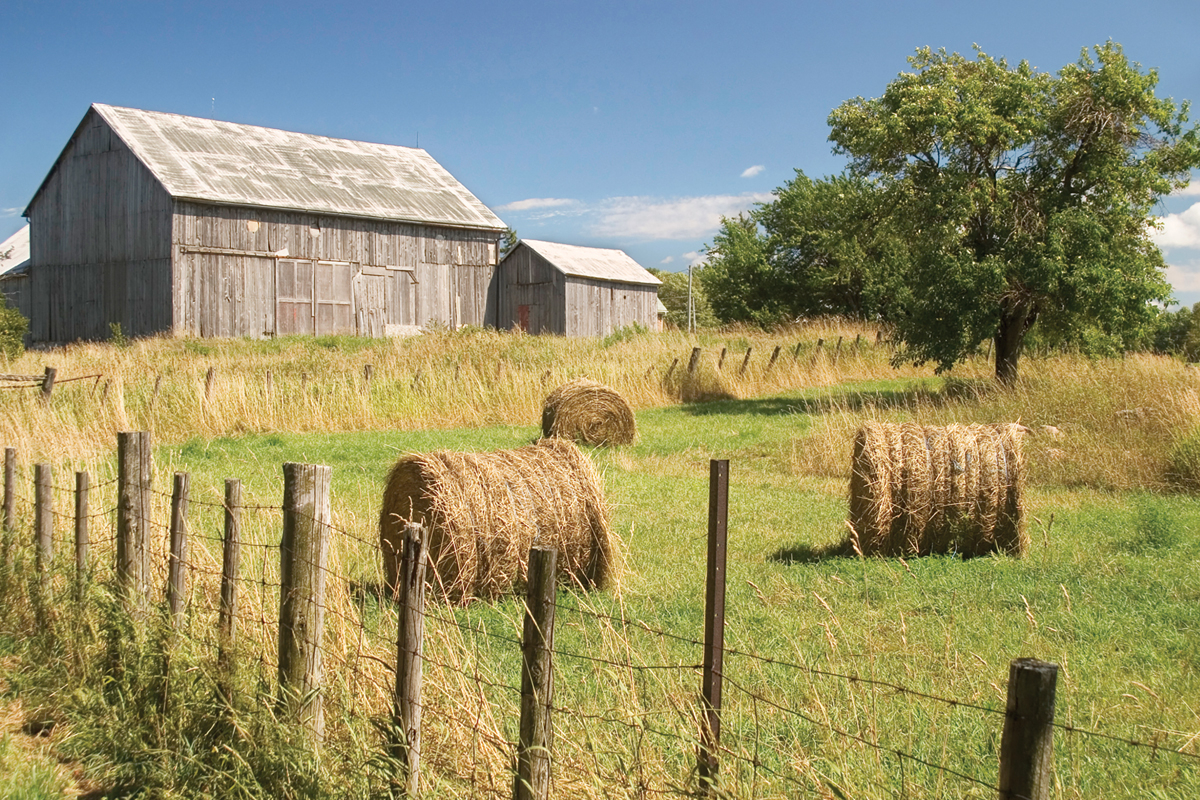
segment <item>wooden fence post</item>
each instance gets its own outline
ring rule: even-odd
[[[210,366],[206,372],[205,385],[205,401],[208,401],[211,395],[214,383],[215,383],[215,367]]]
[[[803,341],[798,341],[795,347],[793,355],[793,362],[798,361],[798,358],[803,345]]]
[[[1049,800],[1052,786],[1053,746],[1053,726],[1058,665],[1029,658],[1022,658],[1011,661],[1007,695],[1006,712],[1000,753],[999,797],[1003,800]]]
[[[187,555],[186,522],[190,479],[188,473],[175,472],[171,499],[170,548],[167,595],[170,621],[172,628],[178,629],[182,620],[182,615],[186,590],[186,573],[184,567]]]
[[[56,369],[47,365],[44,370],[44,374],[41,386],[41,396],[42,400],[47,402],[50,400],[54,385],[56,376]]]
[[[35,514],[34,521],[36,552],[36,569],[44,585],[47,580],[45,573],[49,570],[53,555],[53,473],[51,465],[43,462],[35,464]]]
[[[75,535],[75,548],[76,580],[75,595],[77,600],[81,600],[89,577],[88,572],[89,549],[90,545],[89,510],[90,476],[87,471],[77,471],[76,476],[74,529]]]
[[[370,393],[373,376],[373,365],[368,363],[364,365],[363,372],[363,393],[369,394]]]
[[[688,374],[690,375],[694,374],[699,362],[701,354],[701,347],[694,347],[691,354],[688,365]]]
[[[322,650],[326,571],[329,541],[331,467],[288,462],[284,464],[283,535],[281,545],[281,581],[278,673],[282,703],[291,715],[305,725],[316,739],[322,738],[324,727],[322,693]]]
[[[781,351],[781,346],[777,345],[774,349],[767,368],[767,372],[770,372],[777,360]]]
[[[752,351],[752,347],[748,347],[744,358],[739,371],[739,376],[743,376],[747,369],[749,364]]]
[[[729,469],[729,460],[710,460],[710,481],[704,646],[702,682],[701,735],[698,763],[698,770],[701,794],[716,796],[721,724],[724,626],[725,615],[726,557]]]
[[[550,795],[551,769],[553,686],[553,645],[555,610],[557,548],[534,544],[529,553],[527,593],[522,645],[521,709],[517,761],[517,773],[514,779],[513,800],[547,800]]]
[[[234,652],[236,644],[237,592],[237,583],[240,564],[240,528],[241,482],[235,479],[227,479],[225,483],[223,553],[220,604],[218,627],[218,696],[228,709],[233,707],[233,687],[236,674],[236,661]]]
[[[672,363],[664,377],[664,382],[669,381],[674,371],[679,363],[679,358],[677,357],[673,359]]]
[[[118,437],[118,483],[116,569],[118,581],[122,588],[127,609],[135,617],[143,616],[148,607],[148,539],[151,505],[151,481],[152,473],[151,434],[147,432],[119,432]]]
[[[824,342],[824,338],[819,338],[815,349],[812,355],[812,363],[814,366],[823,352]]]
[[[840,354],[844,337],[841,335],[839,335],[834,355],[833,362],[836,367],[840,359]]]
[[[264,384],[265,394],[269,399],[273,395],[273,376],[272,371],[268,369],[265,374]]]
[[[719,357],[718,362],[718,371],[722,371],[724,361],[727,355],[727,347],[722,347]]]
[[[3,523],[6,533],[12,533],[15,529],[15,472],[16,450],[12,447],[5,447],[3,511],[4,517]]]
[[[394,790],[403,787],[402,795],[410,800],[418,795],[421,745],[421,702],[423,663],[423,629],[426,591],[425,586],[426,560],[424,528],[419,524],[409,522],[406,527],[402,553],[399,593],[399,617],[397,639],[397,664],[393,720],[395,739],[392,744],[392,755],[401,764],[401,773],[395,777]]]

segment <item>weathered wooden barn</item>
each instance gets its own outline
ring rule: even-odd
[[[167,332],[208,337],[349,333],[377,336],[412,331],[436,323],[448,326],[497,324],[492,285],[502,222],[422,149],[351,141],[197,118],[96,104],[87,112],[24,213],[31,223],[30,316],[33,341],[52,342],[107,338],[114,323],[132,337]]]
[[[620,328],[636,323],[655,331],[658,327],[658,286],[662,283],[621,250],[595,248],[523,239],[502,260],[496,270],[498,319],[501,328],[517,327],[530,333],[552,333],[570,336],[604,336]]]

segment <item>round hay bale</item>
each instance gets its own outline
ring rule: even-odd
[[[850,545],[860,553],[886,556],[957,552],[969,557],[996,551],[1021,556],[1030,546],[1024,523],[1022,427],[1018,425],[952,425],[941,428],[870,422],[863,425],[854,440],[850,489]]]
[[[542,431],[545,438],[557,437],[597,445],[622,445],[632,443],[637,436],[636,422],[629,404],[614,390],[607,386],[585,378],[575,378],[555,389],[546,399],[543,410]]]
[[[436,589],[455,602],[496,598],[524,580],[528,551],[535,542],[558,547],[560,573],[582,586],[604,588],[611,572],[613,548],[607,511],[599,476],[590,460],[573,443],[560,439],[546,439],[525,447],[488,453],[441,451],[406,456],[398,461],[387,478],[380,515],[380,541],[383,554],[385,587],[393,594],[397,589],[400,547],[406,522],[419,522],[427,527],[432,580]]]

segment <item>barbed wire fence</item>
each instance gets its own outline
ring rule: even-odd
[[[18,551],[35,554],[31,604],[42,625],[55,626],[55,597],[86,598],[84,587],[107,576],[138,624],[164,623],[164,662],[185,645],[206,661],[226,714],[236,717],[247,684],[277,702],[313,739],[345,756],[375,765],[397,794],[413,795],[432,782],[469,787],[472,794],[521,798],[588,794],[586,783],[599,781],[636,797],[718,795],[729,781],[748,787],[751,794],[821,791],[835,785],[819,766],[822,748],[858,748],[896,765],[877,792],[952,780],[962,792],[1039,800],[1049,794],[1055,733],[1073,741],[1116,744],[1190,764],[1200,763],[1195,734],[1145,740],[1054,721],[1055,665],[1018,658],[1010,665],[1007,705],[999,708],[847,672],[840,672],[724,644],[724,538],[729,462],[714,462],[710,482],[709,549],[703,638],[609,610],[579,588],[556,589],[555,554],[534,546],[524,592],[512,591],[483,615],[438,601],[436,574],[425,580],[429,532],[412,524],[403,546],[400,585],[388,588],[375,535],[341,524],[331,505],[329,467],[284,464],[283,503],[243,502],[239,481],[227,480],[221,503],[191,497],[186,473],[176,473],[170,494],[154,488],[148,433],[119,434],[117,474],[92,484],[87,472],[77,472],[74,487],[56,484],[49,464],[18,472],[13,448],[5,450],[3,573],[7,582]],[[1000,728],[999,762],[949,763],[861,720],[857,710],[840,711],[792,694],[795,683],[774,684],[767,669],[870,694],[939,705]],[[383,735],[373,740],[374,753],[364,757],[361,737],[346,730],[365,718]],[[74,548],[74,569],[51,569],[57,553]],[[16,536],[30,522],[34,536]],[[33,496],[21,490],[33,477]],[[59,511],[72,499],[75,513]]]

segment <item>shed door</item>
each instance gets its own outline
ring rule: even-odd
[[[355,269],[352,264],[335,262],[317,262],[315,266],[315,306],[316,330],[317,334],[356,333],[353,288]]]
[[[276,333],[280,335],[293,334],[312,334],[315,330],[313,295],[313,261],[278,260],[276,271],[277,310],[276,323]]]

